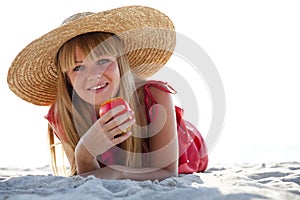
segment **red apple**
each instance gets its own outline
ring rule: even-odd
[[[111,99],[110,99],[102,103],[100,107],[99,114],[101,118],[106,112],[107,112],[113,108],[114,108],[120,105],[124,105],[125,107],[125,109],[120,112],[119,113],[115,115],[115,117],[120,115],[130,110],[129,104],[122,98],[120,97],[116,97]]]
[[[115,118],[116,117],[130,110],[129,104],[122,98],[121,97],[117,97],[108,100],[101,104],[99,112],[100,117],[104,115],[107,112],[113,108],[114,108],[120,105],[124,105],[125,107],[125,109],[118,113],[114,113]],[[130,126],[127,130],[123,131],[123,133],[116,135],[115,138],[120,136],[124,134],[130,130]]]

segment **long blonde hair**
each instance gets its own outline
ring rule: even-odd
[[[66,76],[65,72],[71,67],[75,67],[75,47],[78,46],[87,56],[92,50],[98,54],[103,54],[118,55],[117,59],[119,67],[121,79],[118,95],[128,101],[135,114],[136,121],[139,126],[133,126],[131,131],[135,137],[131,136],[120,145],[119,146],[127,152],[124,165],[132,167],[141,167],[144,165],[141,157],[134,153],[140,153],[148,151],[147,141],[140,138],[145,138],[145,132],[139,127],[147,124],[144,109],[144,105],[140,101],[143,96],[142,90],[136,87],[136,83],[145,81],[146,80],[139,79],[131,72],[126,55],[123,51],[123,43],[117,36],[110,33],[98,32],[94,32],[77,36],[64,44],[58,52],[57,57],[58,74],[57,97],[55,102],[56,114],[60,121],[60,126],[64,133],[57,133],[65,136],[66,141],[60,141],[64,143],[63,147],[71,148],[73,153],[81,135],[83,135],[95,121],[95,111],[93,106],[87,103],[80,98],[73,89]],[[53,129],[49,125],[48,134],[51,151],[51,163],[53,171],[56,175],[58,171],[56,159],[56,154],[54,140]],[[70,175],[76,175],[76,167],[74,158],[74,154],[73,159],[70,163]]]

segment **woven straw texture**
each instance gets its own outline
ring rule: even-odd
[[[131,69],[141,77],[146,78],[152,75],[160,69],[168,60],[174,51],[176,40],[176,35],[172,21],[164,14],[159,11],[152,8],[141,6],[127,6],[88,15],[78,19],[73,19],[69,22],[64,21],[62,25],[32,42],[28,45],[16,56],[9,69],[7,79],[9,87],[17,96],[28,102],[38,105],[46,106],[52,104],[56,97],[57,83],[57,68],[55,64],[55,58],[59,49],[65,42],[74,37],[83,33],[100,31],[109,32],[116,34],[124,41],[125,47],[125,51],[127,54]]]

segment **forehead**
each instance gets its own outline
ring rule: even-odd
[[[82,49],[77,46],[75,48],[74,55],[75,63],[81,61],[79,62],[83,62],[83,59],[84,61],[86,57],[86,53],[84,53]]]
[[[97,50],[97,48],[95,48],[89,52],[87,50],[86,52],[83,50],[78,46],[75,47],[74,55],[74,59],[75,63],[80,63],[88,61],[92,61],[99,58],[101,56],[110,56],[117,57],[117,53],[115,52],[105,52]]]

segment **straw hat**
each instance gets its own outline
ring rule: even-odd
[[[82,13],[74,15],[65,20],[61,26],[51,31],[32,42],[21,51],[16,57],[9,68],[7,80],[10,89],[18,96],[28,102],[38,105],[50,105],[56,99],[57,79],[57,67],[55,64],[56,55],[60,47],[67,41],[76,36],[84,33],[100,31],[113,33],[119,36],[123,40],[131,69],[144,78],[151,76],[161,68],[168,60],[172,54],[175,47],[175,31],[172,21],[164,14],[159,11],[152,8],[141,6],[127,6],[96,13]]]

